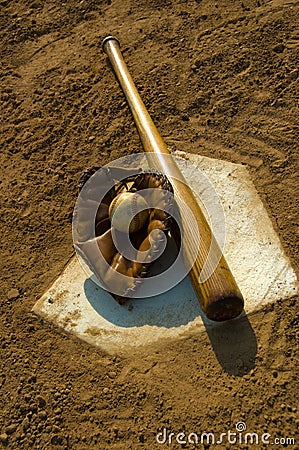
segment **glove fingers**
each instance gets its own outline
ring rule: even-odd
[[[112,269],[120,273],[129,277],[132,277],[132,262],[127,259],[119,253],[115,254],[112,260],[110,265],[111,269]]]
[[[150,229],[157,228],[162,229],[166,229],[168,225],[168,222],[169,214],[161,209],[153,209],[150,214],[150,218],[149,225]]]
[[[110,266],[105,275],[105,283],[108,289],[117,284],[119,286],[120,279],[119,274],[126,276],[122,278],[121,290],[122,292],[122,299],[123,303],[128,300],[125,296],[131,291],[131,292],[135,290],[136,280],[134,280],[132,268],[132,262],[123,257],[120,253],[114,254],[114,256]],[[120,295],[117,295],[116,298],[120,297]]]
[[[160,223],[161,228],[156,227],[150,231],[155,231],[150,235],[148,234],[142,242],[137,253],[136,261],[133,262],[132,269],[132,276],[136,278],[142,277],[146,276],[146,275],[153,260],[153,256],[159,251],[161,241],[164,241],[163,236],[163,223]]]

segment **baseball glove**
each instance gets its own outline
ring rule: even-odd
[[[120,304],[124,304],[133,296],[138,298],[138,290],[142,289],[142,278],[148,276],[150,267],[154,264],[153,256],[161,251],[162,241],[164,243],[170,229],[172,220],[171,214],[174,204],[172,186],[167,177],[158,171],[152,170],[113,168],[92,167],[84,172],[81,177],[78,185],[84,200],[80,208],[81,220],[78,216],[76,220],[77,238],[76,249],[83,258],[102,285],[114,298]],[[109,207],[117,195],[125,192],[140,193],[145,199],[149,207],[146,221],[141,228],[126,235],[113,227],[109,215]],[[89,220],[87,212],[92,207],[96,213]],[[98,182],[87,183],[95,173]],[[95,202],[99,203],[95,209]]]

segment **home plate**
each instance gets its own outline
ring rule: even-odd
[[[202,312],[188,276],[169,291],[150,298],[132,299],[124,306],[120,306],[109,294],[93,281],[93,276],[88,276],[79,263],[78,259],[74,257],[61,275],[44,295],[38,300],[33,309],[37,314],[54,322],[67,331],[111,354],[127,355],[142,346],[154,344],[165,340],[181,338],[201,331],[218,328],[219,324],[206,319]],[[207,177],[219,199],[224,212],[226,232],[225,239],[224,254],[245,300],[245,313],[250,314],[268,303],[293,296],[299,292],[297,279],[264,207],[252,182],[246,167],[240,165],[182,152],[177,152],[178,163],[188,183],[196,195],[201,198],[209,211],[213,211],[215,199],[210,195],[209,190],[203,190],[200,182],[203,174]],[[216,219],[216,238],[221,235],[220,230],[223,223],[218,224]],[[170,240],[167,252],[172,253]]]

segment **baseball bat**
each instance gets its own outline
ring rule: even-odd
[[[196,258],[192,262],[189,274],[191,281],[203,311],[208,318],[215,321],[225,321],[236,317],[243,311],[244,303],[242,295],[223,255],[214,237],[204,214],[175,161],[171,156],[167,147],[152,120],[139,94],[122,56],[118,39],[112,36],[107,36],[102,43],[103,51],[107,54],[130,108],[142,143],[145,151],[150,154],[151,162],[156,168],[169,177],[173,186],[175,198],[179,197],[193,212],[200,235],[200,242],[196,242],[194,227],[188,217],[183,217],[185,212],[181,211],[182,229],[181,244],[184,248],[186,262],[191,256],[191,249],[198,247]],[[208,272],[208,277],[203,276],[203,267]]]

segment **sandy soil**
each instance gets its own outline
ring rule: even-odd
[[[235,444],[225,441],[221,444],[157,444],[155,435],[166,426],[168,432],[214,432],[216,436],[235,428],[236,421],[245,421],[249,432],[270,433],[272,438],[295,438],[297,429],[298,384],[296,380],[298,330],[297,297],[272,305],[240,322],[225,343],[217,343],[217,338],[203,333],[129,358],[111,357],[65,334],[53,325],[45,323],[31,312],[32,306],[57,277],[73,255],[71,221],[80,173],[89,165],[102,165],[119,156],[141,151],[138,135],[120,89],[99,45],[100,37],[112,33],[120,39],[125,58],[147,107],[171,150],[184,150],[247,165],[294,268],[298,271],[298,108],[298,2],[283,0],[222,0],[142,0],[135,2],[129,0],[83,1],[1,0],[1,37],[1,156],[1,300],[0,445],[8,449],[73,449],[240,448],[268,448],[266,444]],[[236,360],[228,360],[228,348],[236,346]],[[239,336],[248,341],[248,347],[238,348]]]

